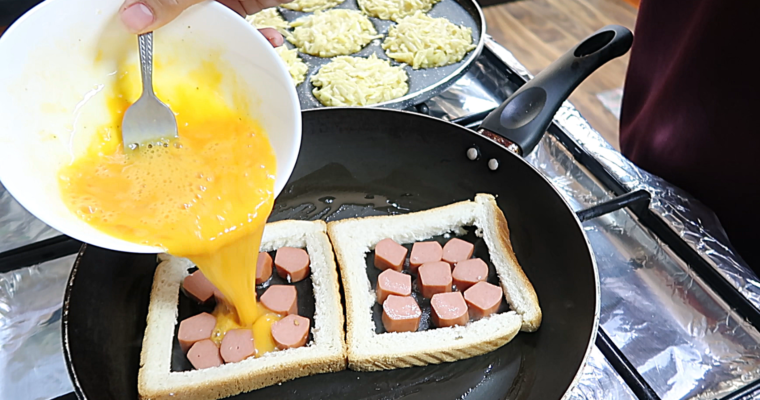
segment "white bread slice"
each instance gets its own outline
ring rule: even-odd
[[[512,249],[507,221],[492,195],[478,194],[473,201],[465,201],[429,210],[400,215],[369,217],[344,220],[328,223],[328,231],[339,263],[346,300],[348,360],[350,369],[365,371],[410,367],[449,362],[472,357],[492,351],[511,341],[519,331],[535,331],[541,323],[542,315],[536,293],[519,264]],[[376,300],[366,272],[366,255],[381,239],[390,238],[401,244],[424,240],[451,232],[461,232],[465,226],[477,226],[476,234],[484,238],[511,311],[499,314],[461,326],[400,333],[376,333],[371,308]]]
[[[161,261],[155,273],[141,355],[141,365],[138,378],[138,390],[141,399],[163,400],[170,399],[214,400],[257,389],[301,377],[320,373],[340,371],[346,369],[346,353],[344,337],[344,318],[341,304],[337,271],[331,246],[326,231],[326,224],[322,221],[280,221],[266,225],[262,241],[261,251],[272,251],[285,246],[305,248],[310,255],[313,290],[316,302],[312,328],[313,342],[304,347],[268,353],[259,358],[251,358],[238,362],[207,369],[178,372],[171,372],[170,368],[174,330],[177,323],[177,309],[181,283],[192,264],[189,260],[165,255],[158,256]]]

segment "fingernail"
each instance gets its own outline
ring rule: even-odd
[[[141,3],[136,3],[124,10],[121,14],[121,18],[123,22],[130,31],[134,33],[138,33],[141,32],[150,26],[154,21],[154,16],[151,10],[145,5]]]
[[[276,47],[283,45],[284,40],[282,36],[280,35],[270,35],[272,36],[268,36],[268,39],[273,46]]]

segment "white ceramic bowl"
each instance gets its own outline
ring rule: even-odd
[[[59,195],[58,170],[80,153],[106,115],[104,88],[115,81],[116,60],[138,63],[136,38],[124,29],[116,14],[123,0],[46,0],[23,16],[0,37],[0,181],[18,202],[38,218],[60,232],[87,243],[114,250],[141,253],[162,252],[159,248],[135,244],[115,238],[92,227],[68,210]],[[157,55],[170,55],[181,61],[171,68],[191,67],[209,59],[209,51],[215,54],[213,59],[236,72],[238,83],[223,79],[222,87],[242,86],[250,104],[250,114],[260,122],[268,133],[277,157],[276,195],[281,192],[295,165],[301,141],[301,119],[298,98],[285,65],[265,38],[241,17],[214,1],[206,1],[190,8],[174,21],[154,33],[154,49]],[[157,70],[153,80],[161,79]]]

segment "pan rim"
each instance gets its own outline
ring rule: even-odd
[[[71,292],[82,257],[89,244],[84,243],[77,254],[77,256],[67,281],[62,309],[62,344],[66,366],[77,398],[87,400],[87,396],[82,389],[75,369],[73,360],[71,356],[69,336],[69,321],[68,317],[71,297]]]
[[[572,215],[577,227],[581,233],[590,258],[595,282],[593,324],[584,355],[574,376],[560,400],[564,400],[569,398],[573,389],[578,385],[592,352],[598,332],[600,317],[600,301],[601,291],[598,267],[593,250],[579,218],[569,203],[554,185],[536,167],[529,163],[522,157],[515,154],[500,143],[473,130],[442,119],[410,111],[376,107],[332,107],[302,110],[302,113],[327,112],[332,110],[341,111],[352,110],[352,112],[377,111],[392,113],[401,113],[429,119],[438,123],[442,122],[458,128],[491,142],[510,156],[516,157],[540,176],[548,186],[552,189],[565,205],[567,209]],[[69,320],[68,315],[71,297],[71,293],[82,257],[87,249],[88,245],[84,243],[78,253],[73,267],[67,282],[62,311],[62,338],[65,362],[74,388],[74,392],[79,399],[88,400],[87,396],[84,392],[79,381],[71,355],[69,339]]]

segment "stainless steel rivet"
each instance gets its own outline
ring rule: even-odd
[[[494,170],[498,169],[499,165],[497,160],[495,159],[491,159],[488,161],[488,165],[489,169]]]
[[[479,156],[478,151],[476,148],[473,147],[467,150],[467,157],[471,160],[477,160],[478,156]]]

